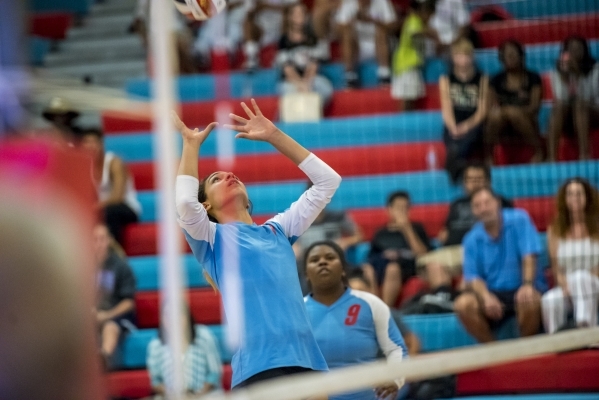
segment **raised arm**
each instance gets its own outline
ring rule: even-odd
[[[243,125],[226,125],[226,127],[239,132],[235,137],[267,142],[274,146],[280,153],[284,155],[297,165],[308,177],[314,185],[302,195],[298,201],[292,204],[289,210],[275,217],[276,222],[280,223],[289,238],[298,237],[309,227],[318,215],[330,201],[341,181],[341,177],[329,166],[290,137],[278,129],[271,121],[264,117],[256,103],[252,98],[253,112],[244,102],[242,105],[249,119],[232,114],[231,118]]]

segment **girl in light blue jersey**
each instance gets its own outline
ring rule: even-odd
[[[253,111],[242,102],[248,119],[231,114],[231,118],[240,124],[226,127],[238,132],[236,137],[269,143],[304,171],[313,184],[290,208],[258,226],[254,223],[249,211],[250,203],[245,185],[231,172],[216,171],[200,182],[198,175],[198,154],[201,146],[216,124],[212,123],[203,131],[188,129],[175,114],[174,120],[183,137],[183,150],[176,186],[176,203],[179,223],[194,254],[215,286],[222,294],[224,309],[230,324],[243,327],[236,332],[239,346],[232,360],[233,379],[232,386],[238,388],[265,379],[310,370],[327,370],[327,365],[312,332],[302,297],[292,244],[310,225],[330,200],[341,182],[341,177],[325,163],[278,129],[264,116],[252,98]]]
[[[305,297],[306,307],[316,339],[330,369],[356,364],[375,361],[380,353],[384,354],[388,360],[401,361],[407,354],[407,348],[388,307],[381,299],[369,293],[348,288],[346,273],[346,263],[343,251],[337,244],[331,241],[314,242],[305,253],[305,269],[306,277],[311,287],[311,293]],[[403,382],[399,379],[374,389],[329,396],[329,400],[360,400],[395,399]]]

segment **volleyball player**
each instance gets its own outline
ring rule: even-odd
[[[301,293],[294,256],[291,245],[309,226],[330,201],[341,181],[341,177],[325,163],[278,129],[273,123],[263,116],[256,103],[252,98],[253,112],[246,104],[242,103],[247,119],[232,114],[231,118],[241,124],[236,126],[224,126],[239,132],[236,137],[269,143],[303,170],[314,185],[287,209],[261,225],[254,224],[250,213],[250,203],[245,186],[232,172],[215,171],[202,181],[198,180],[198,153],[202,144],[216,124],[212,123],[203,131],[188,129],[175,114],[175,122],[183,137],[183,149],[176,187],[176,200],[179,223],[195,256],[222,294],[225,313],[230,317],[238,314],[231,291],[237,290],[243,302],[245,321],[241,343],[232,360],[233,377],[231,386],[238,388],[269,378],[313,370],[327,370],[327,365],[312,332]],[[232,264],[225,265],[225,260],[232,254],[238,254],[239,289],[231,287],[223,277]]]
[[[384,302],[373,294],[349,288],[346,275],[347,267],[343,250],[335,243],[331,241],[314,242],[307,250],[304,259],[306,277],[311,287],[311,293],[305,297],[306,306],[316,339],[329,367],[334,368],[375,361],[380,353],[384,354],[388,360],[401,361],[407,354],[407,348],[388,307]],[[331,396],[328,400],[358,400],[395,399],[399,388],[404,383],[399,380],[374,389]]]

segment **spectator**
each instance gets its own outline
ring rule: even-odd
[[[435,11],[436,0],[410,0],[410,11],[404,22],[399,39],[399,43],[393,57],[393,74],[391,96],[395,99],[402,100],[401,106],[404,111],[414,110],[417,100],[425,96],[425,87],[421,69],[424,65],[425,49],[425,38],[429,38],[437,41],[436,31],[427,27],[428,22]]]
[[[183,372],[185,389],[189,395],[200,396],[221,389],[222,369],[222,364],[216,340],[208,328],[203,325],[195,325],[191,313],[187,308],[184,318],[188,320],[186,336],[185,351],[183,359]],[[172,356],[164,340],[164,328],[161,324],[159,331],[159,338],[153,339],[148,345],[146,362],[153,392],[161,396],[166,394],[166,388],[173,374]]]
[[[135,289],[135,278],[131,269],[127,263],[115,254],[110,245],[111,241],[110,233],[105,225],[97,225],[94,229],[94,240],[95,260],[98,270],[98,301],[96,309],[96,319],[101,340],[101,353],[107,365],[110,365],[110,359],[114,353],[122,334],[135,328],[134,324],[135,318],[135,303],[134,299]]]
[[[330,58],[330,41],[336,38],[337,31],[334,25],[335,17],[342,0],[315,0],[312,12],[312,22],[314,29],[314,31],[318,39],[318,43],[324,61],[329,60]]]
[[[329,102],[333,94],[333,88],[329,80],[318,73],[320,55],[318,54],[319,48],[317,44],[317,38],[308,26],[308,14],[304,4],[299,3],[289,6],[285,9],[284,24],[284,33],[279,42],[279,51],[277,57],[277,64],[281,67],[283,80],[279,87],[282,94],[301,92],[316,92],[321,96],[323,105]]]
[[[87,129],[81,134],[81,146],[92,153],[93,161],[93,178],[98,188],[99,198],[98,210],[102,213],[112,236],[116,239],[119,244],[123,245],[124,229],[128,224],[137,222],[141,213],[141,205],[138,200],[134,184],[123,161],[112,152],[105,152],[102,132],[98,129]]]
[[[408,192],[399,191],[391,194],[387,202],[387,209],[389,216],[389,222],[386,227],[379,230],[372,239],[369,257],[369,264],[364,267],[367,278],[376,283],[377,289],[382,283],[381,297],[388,306],[393,307],[401,290],[403,283],[409,278],[415,275],[416,268],[415,263],[416,257],[423,255],[430,250],[430,243],[423,226],[419,223],[410,221],[408,215],[410,203]]]
[[[537,232],[527,213],[521,209],[501,210],[499,198],[487,186],[472,193],[472,210],[479,221],[464,238],[464,278],[467,288],[455,301],[455,310],[467,331],[480,342],[492,342],[495,338],[492,330],[499,327],[509,318],[516,315],[521,336],[529,336],[538,333],[540,325],[540,293],[544,288],[543,276],[537,268],[536,259],[540,252],[540,245]]]
[[[435,13],[429,21],[429,26],[436,31],[438,36],[440,49],[437,53],[443,54],[452,44],[462,38],[468,38],[470,35],[470,14],[463,0],[437,0]]]
[[[43,118],[50,122],[55,130],[60,133],[60,134],[64,140],[70,143],[74,141],[76,135],[80,133],[80,129],[73,122],[79,117],[80,113],[66,100],[60,97],[56,97],[50,100],[50,103],[44,110],[42,114]]]
[[[386,84],[390,83],[389,46],[389,38],[397,27],[397,17],[393,6],[389,0],[343,0],[335,17],[335,21],[338,27],[341,41],[343,61],[345,65],[345,78],[348,87],[354,88],[358,86],[358,75],[356,71],[356,62],[376,59],[378,64],[377,75],[380,83]]]
[[[450,74],[441,76],[439,83],[442,114],[444,125],[444,140],[446,148],[446,168],[453,182],[457,182],[469,159],[475,156],[482,149],[483,133],[483,123],[487,114],[488,103],[487,99],[488,83],[488,78],[478,71],[474,63],[473,45],[467,39],[461,39],[452,45],[451,50],[452,65]]]
[[[493,159],[493,146],[502,139],[506,131],[511,132],[522,138],[523,142],[533,147],[535,151],[532,161],[537,163],[543,159],[543,148],[538,125],[538,118],[542,97],[542,83],[539,75],[526,69],[525,64],[525,50],[519,42],[512,40],[508,40],[499,47],[499,58],[504,66],[504,70],[495,76],[490,82],[490,98],[491,108],[489,113],[486,134],[485,156],[489,162]]]
[[[333,242],[326,241],[313,243],[306,251],[305,260],[305,272],[311,287],[311,293],[305,297],[306,310],[318,345],[330,369],[342,367],[376,360],[381,352],[390,361],[401,361],[407,354],[407,348],[387,306],[373,294],[347,288],[346,263],[342,249]],[[358,398],[368,400],[395,398],[402,381],[383,384],[374,390],[368,389],[360,392],[329,397],[331,400],[352,399]]]
[[[548,333],[553,333],[567,325],[567,313],[572,311],[575,327],[597,326],[599,294],[599,195],[589,182],[581,178],[574,178],[567,181],[560,189],[557,196],[557,215],[547,232],[548,246],[556,283],[556,287],[544,294],[542,300],[543,322]]]
[[[419,353],[421,348],[421,344],[419,339],[409,328],[404,322],[403,324],[401,313],[397,310],[391,309],[391,313],[396,324],[405,342],[407,349],[409,355],[415,355]],[[362,269],[358,268],[348,270],[347,275],[349,287],[354,290],[365,292],[372,293],[372,286],[370,282],[368,282],[364,276]]]
[[[283,14],[286,6],[298,3],[298,0],[251,0],[249,4],[252,4],[246,14],[244,25],[244,41],[243,50],[245,58],[245,68],[249,70],[255,69],[259,67],[259,56],[260,48],[274,44],[279,40],[282,34]]]
[[[564,41],[556,70],[551,73],[551,84],[555,102],[552,113],[552,121],[549,136],[549,146],[548,157],[551,162],[556,160],[560,136],[563,132],[575,134],[578,140],[579,152],[580,159],[584,160],[590,157],[589,135],[590,127],[599,125],[599,110],[595,102],[599,99],[599,67],[590,54],[587,41],[580,37],[570,37]]]

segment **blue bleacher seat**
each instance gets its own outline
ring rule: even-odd
[[[29,60],[30,64],[34,66],[43,66],[45,57],[50,50],[51,46],[51,41],[45,38],[33,36],[29,38],[29,50],[30,48]]]
[[[448,202],[460,195],[462,189],[451,185],[445,171],[427,171],[421,172],[345,178],[331,202],[331,209],[351,209],[383,207],[389,190],[409,189],[413,204],[426,204]],[[560,183],[573,176],[583,176],[593,182],[599,181],[599,161],[584,161],[555,164],[544,164],[501,167],[493,168],[493,187],[499,193],[509,198],[543,197],[555,195]],[[305,189],[305,182],[251,185],[247,185],[248,193],[253,202],[255,215],[278,213],[286,209]],[[155,192],[139,192],[139,199],[143,207],[142,221],[155,221]]]
[[[54,0],[50,1],[46,0],[31,0],[29,3],[29,7],[31,11],[39,12],[40,11],[65,11],[82,16],[87,14],[91,6],[94,2],[94,0]]]
[[[143,256],[141,257],[130,257],[129,263],[136,278],[136,287],[138,291],[143,291],[158,290],[159,286],[159,258],[156,256]],[[183,262],[188,287],[206,287],[208,284],[204,277],[200,266],[196,260],[191,254],[183,255],[182,263]]]
[[[115,356],[115,365],[121,368],[128,369],[145,368],[146,362],[146,353],[147,347],[151,340],[158,337],[158,329],[145,329],[133,332],[124,337]],[[227,349],[225,335],[223,327],[219,325],[210,325],[209,328],[217,340],[217,344],[220,352],[223,363],[230,363],[232,355]]]
[[[501,2],[498,4],[511,14],[515,19],[526,19],[562,15],[591,12],[595,12],[599,10],[599,2],[592,0],[576,0],[558,1],[536,0],[513,0]],[[499,2],[495,1],[479,2],[474,3],[469,7],[473,10],[480,6],[488,4],[497,4]]]

